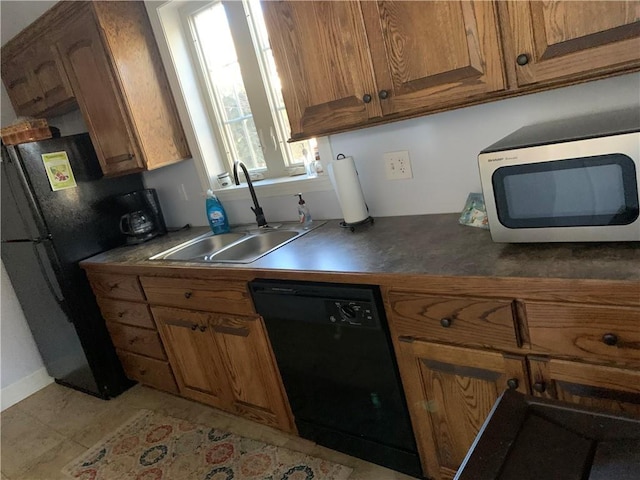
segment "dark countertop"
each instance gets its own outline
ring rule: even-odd
[[[332,220],[250,264],[209,264],[171,261],[153,261],[148,258],[165,250],[209,231],[208,227],[197,227],[169,234],[139,245],[121,247],[95,256],[83,261],[83,265],[106,263],[133,266],[182,266],[186,268],[230,268],[264,270],[351,273],[383,273],[461,276],[588,279],[607,280],[640,280],[640,242],[597,243],[515,244],[500,244],[492,242],[489,231],[458,224],[458,213],[432,215],[375,218],[375,224],[361,227],[354,232],[341,228],[338,220]]]

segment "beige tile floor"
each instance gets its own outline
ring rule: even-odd
[[[136,386],[115,399],[104,401],[56,384],[51,384],[30,397],[7,409],[0,414],[0,460],[1,480],[69,480],[59,472],[62,467],[85,451],[128,419],[140,409],[154,410],[159,413],[229,431],[233,433],[302,452],[349,466],[354,469],[349,480],[411,480],[411,477],[390,470],[325,448],[308,441],[253,422],[229,415],[214,408],[145,387]]]

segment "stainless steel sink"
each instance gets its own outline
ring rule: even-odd
[[[152,257],[151,260],[174,260],[191,261],[209,255],[213,252],[219,251],[242,238],[246,237],[247,233],[227,233],[217,235],[207,234],[168,250]]]
[[[163,260],[214,263],[250,263],[293,240],[324,224],[326,222],[314,222],[311,227],[304,227],[297,223],[293,224],[279,224],[273,227],[262,228],[248,227],[247,226],[234,228],[231,233],[215,235],[208,233],[153,256],[149,260]]]
[[[301,235],[299,231],[288,231],[267,231],[252,235],[238,242],[231,246],[211,255],[211,261],[220,262],[249,263]]]

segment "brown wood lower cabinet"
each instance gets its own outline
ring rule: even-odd
[[[153,306],[152,311],[157,323],[182,395],[282,430],[292,432],[296,430],[262,320],[259,316],[244,316]]]
[[[181,394],[192,399],[220,408],[225,408],[229,403],[227,384],[224,373],[221,369],[221,362],[215,342],[208,329],[208,318],[211,314],[203,312],[196,312],[172,308],[158,307],[152,307],[152,311],[168,354]]]
[[[435,479],[452,479],[496,400],[505,389],[512,388],[524,393],[528,393],[526,364],[525,357],[418,341],[401,341],[397,342],[400,369],[405,389],[406,396],[425,473]]]
[[[617,296],[606,293],[607,283],[587,283],[574,290],[536,290],[534,280],[511,295],[492,298],[498,288],[484,285],[478,290],[475,280],[445,279],[425,286],[381,285],[385,309],[425,477],[435,480],[453,479],[498,398],[507,389],[640,418],[640,377],[637,324],[640,319],[635,284]],[[142,383],[183,395],[229,412],[291,433],[297,430],[262,317],[256,314],[246,284],[253,274],[192,275],[169,273],[141,276],[110,271],[90,272],[90,279],[127,375]],[[168,361],[164,357],[154,326],[158,329]]]
[[[618,413],[625,413],[640,417],[640,370],[598,365],[567,360],[532,357],[528,358],[531,380],[531,387],[534,395],[578,404],[582,406],[594,407],[603,410]]]

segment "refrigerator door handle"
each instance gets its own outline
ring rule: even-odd
[[[52,238],[51,234],[49,234],[44,238],[40,237],[36,237],[32,239],[17,239],[3,240],[2,243],[32,243],[37,244],[41,243],[45,240],[51,240]]]
[[[57,281],[52,279],[47,268],[46,268],[37,245],[41,243],[41,242],[33,242],[33,249],[40,269],[46,284],[51,293],[62,310],[66,315],[66,317],[70,323],[73,323],[71,314],[70,316],[69,306]],[[50,261],[54,261],[53,257]]]
[[[21,163],[13,157],[18,155],[15,150],[11,149],[6,151],[8,152],[8,163],[13,165],[17,173],[21,188],[27,200],[38,231],[41,235],[41,237],[50,237],[46,223],[43,215],[36,199],[31,189],[29,181]],[[14,191],[14,185],[9,181],[9,185],[13,198],[16,199],[16,195]],[[22,219],[22,221],[26,228],[27,223],[23,216],[23,212],[18,212]],[[3,169],[7,168],[3,161]]]

